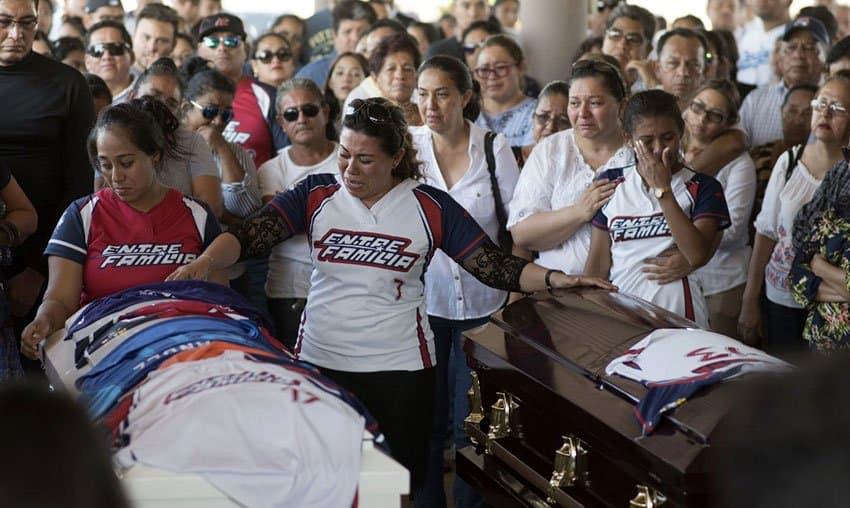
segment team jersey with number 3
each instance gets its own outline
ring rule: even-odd
[[[694,321],[701,326],[708,327],[706,303],[701,290],[692,274],[676,282],[662,285],[648,278],[649,274],[642,271],[646,258],[657,256],[675,244],[659,201],[653,194],[653,190],[645,185],[635,165],[626,168],[607,170],[598,179],[622,180],[608,203],[601,208],[593,220],[593,225],[608,232],[611,242],[611,280],[624,292],[644,299]],[[725,229],[731,224],[721,185],[712,177],[698,173],[684,166],[672,176],[671,187],[678,204],[692,221],[702,218],[717,219],[719,229]]]
[[[445,192],[412,180],[403,180],[370,208],[348,192],[334,174],[310,175],[292,191],[279,194],[270,202],[293,233],[306,232],[310,245],[313,268],[310,293],[295,348],[300,358],[320,366],[337,370],[359,372],[398,370],[420,370],[434,365],[433,337],[428,324],[424,295],[424,273],[435,250],[439,248],[459,263],[487,240],[486,235],[470,215]]]

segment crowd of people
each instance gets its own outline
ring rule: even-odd
[[[458,447],[465,445],[462,428],[469,377],[461,347],[463,331],[483,325],[501,306],[529,291],[587,285],[620,291],[651,302],[713,330],[782,356],[811,349],[825,354],[850,349],[850,21],[850,8],[828,1],[790,13],[790,0],[707,0],[709,28],[693,14],[671,21],[623,0],[599,0],[588,17],[587,38],[564,64],[563,79],[541,84],[523,52],[518,0],[453,0],[446,15],[432,24],[401,13],[391,0],[338,0],[307,19],[284,12],[263,32],[223,9],[219,0],[141,1],[129,12],[116,0],[0,0],[0,92],[8,112],[0,121],[0,255],[4,294],[0,380],[38,370],[39,343],[83,305],[131,286],[173,279],[215,280],[233,287],[269,317],[282,344],[361,398],[385,432],[393,455],[411,470],[416,506],[444,506],[443,451],[448,426]],[[454,484],[455,506],[480,506],[481,498],[459,478]]]

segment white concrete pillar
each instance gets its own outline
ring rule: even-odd
[[[593,0],[522,0],[519,17],[521,21],[521,42],[528,64],[528,74],[537,79],[544,85],[550,81],[569,78],[571,60],[576,50],[585,37],[586,30],[587,4]]]

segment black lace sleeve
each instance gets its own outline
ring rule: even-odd
[[[505,253],[489,240],[488,240],[462,261],[461,266],[483,283],[493,288],[510,291],[520,292],[520,276],[524,268],[531,261],[514,256]]]
[[[291,237],[292,233],[281,216],[272,209],[267,206],[261,209],[254,215],[241,222],[229,230],[240,241],[241,251],[240,260],[253,257],[266,257],[274,246]]]

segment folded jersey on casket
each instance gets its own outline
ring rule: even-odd
[[[607,375],[618,375],[643,383],[649,390],[636,407],[635,414],[645,435],[653,431],[663,414],[681,405],[700,388],[728,380],[750,372],[780,371],[790,369],[791,365],[760,350],[748,346],[732,338],[712,332],[695,329],[657,329],[646,336],[626,352],[609,363],[605,370]]]

